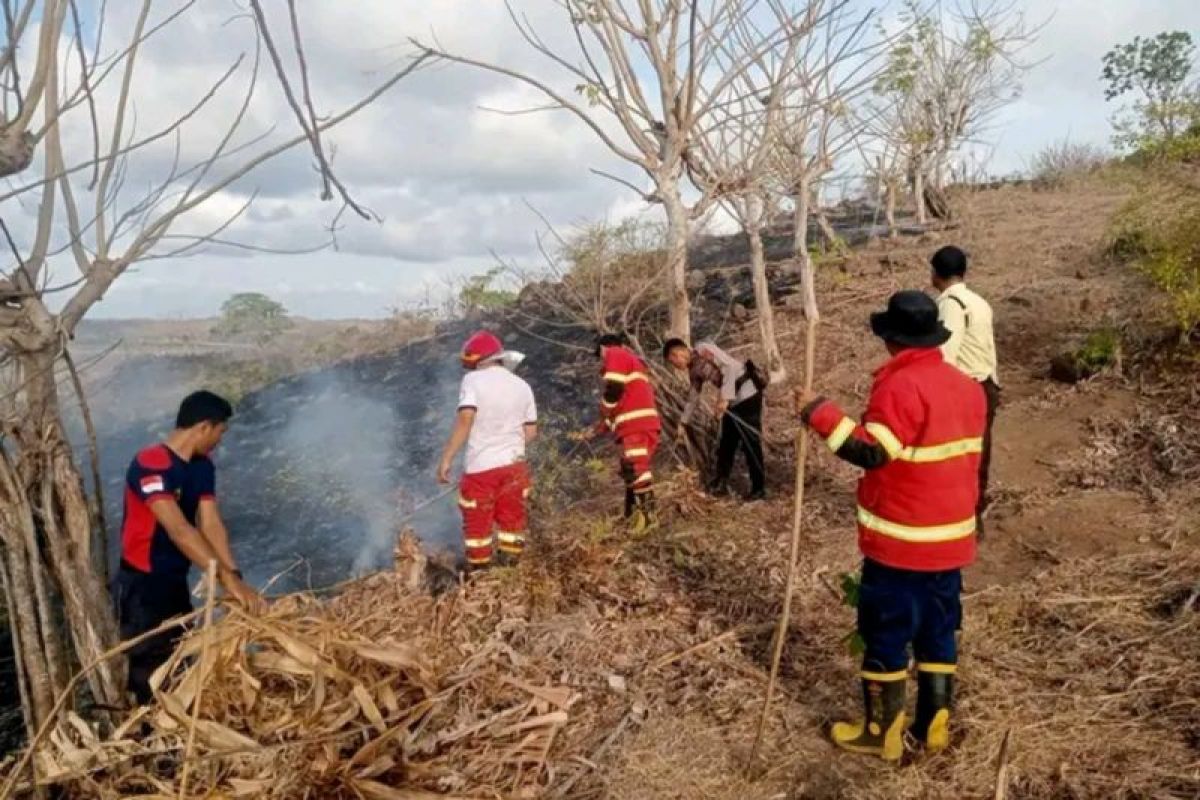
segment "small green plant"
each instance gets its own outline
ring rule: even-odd
[[[465,312],[498,310],[511,305],[517,301],[517,294],[513,291],[496,287],[505,270],[503,266],[497,266],[480,275],[471,276],[459,290],[458,301],[460,308]]]
[[[1119,360],[1121,343],[1120,336],[1114,329],[1101,329],[1088,335],[1084,342],[1075,355],[1077,365],[1081,373],[1087,375],[1095,374],[1114,364]]]
[[[861,576],[857,573],[843,573],[841,580],[842,600],[844,605],[854,609],[858,608],[861,590]],[[850,655],[856,658],[862,656],[866,649],[865,642],[856,627],[843,638],[843,643]]]

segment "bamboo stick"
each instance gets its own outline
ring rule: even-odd
[[[776,685],[783,647],[790,624],[791,608],[802,536],[802,517],[807,459],[810,439],[802,428],[797,435],[797,457],[792,532],[786,584],[783,607],[774,639],[771,666],[766,693],[758,722],[749,761],[751,769],[757,760]],[[812,293],[811,263],[807,263],[806,268],[808,275],[808,295],[806,299],[807,326],[804,383],[805,390],[812,391],[818,318]]]
[[[196,729],[202,701],[205,683],[203,676],[208,660],[212,636],[212,621],[216,592],[217,560],[210,559],[206,573],[206,599],[204,611],[204,626],[199,665],[197,672],[197,687],[190,719],[187,743],[184,753],[179,795],[180,800],[186,799],[191,767],[191,759],[195,742]]]
[[[100,664],[131,649],[141,643],[172,628],[189,623],[201,614],[203,610],[197,610],[172,618],[153,629],[125,641],[103,653],[77,672],[70,680],[41,726],[29,743],[23,755],[10,774],[4,785],[0,790],[0,800],[9,800],[17,787],[18,778],[28,767],[37,748],[49,733],[57,716],[73,696],[74,689],[78,686],[79,682]]]

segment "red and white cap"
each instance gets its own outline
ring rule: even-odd
[[[473,369],[481,362],[501,356],[503,352],[503,344],[497,336],[489,331],[481,330],[469,337],[463,346],[461,353],[461,358],[463,366],[468,369]]]

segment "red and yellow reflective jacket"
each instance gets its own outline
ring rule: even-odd
[[[636,432],[659,432],[660,422],[656,406],[655,393],[644,362],[633,352],[623,347],[613,346],[605,348],[602,372],[604,387],[600,410],[602,422],[619,437]]]
[[[981,386],[944,361],[939,348],[902,350],[877,372],[862,424],[856,423],[833,403],[822,399],[805,410],[806,421],[840,457],[867,469],[859,483],[857,516],[860,548],[865,557],[891,567],[917,571],[939,571],[963,567],[974,560],[980,460],[986,419],[986,400]]]

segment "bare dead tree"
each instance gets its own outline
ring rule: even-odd
[[[773,203],[771,168],[782,127],[786,124],[787,104],[797,98],[793,88],[799,81],[796,53],[809,42],[813,32],[825,21],[826,4],[817,0],[795,10],[781,3],[770,3],[771,26],[788,32],[779,46],[758,57],[752,68],[741,73],[696,141],[699,157],[688,175],[702,193],[716,198],[740,226],[748,238],[752,279],[761,341],[771,383],[786,380],[787,370],[777,341],[767,275],[763,237]],[[735,59],[738,52],[758,46],[757,19],[736,30],[726,40],[722,54]]]
[[[810,217],[816,212],[831,245],[836,242],[836,234],[820,212],[819,193],[821,185],[850,151],[859,146],[868,127],[870,110],[862,101],[879,75],[884,42],[871,40],[868,24],[874,12],[856,13],[848,2],[822,0],[821,26],[796,53],[796,78],[776,141],[771,168],[774,192],[791,199],[793,214],[793,250],[795,262],[802,278],[812,271],[808,245]]]
[[[574,37],[570,55],[552,48],[510,1],[508,6],[513,23],[524,40],[558,72],[559,79],[544,79],[531,73],[447,51],[438,44],[418,45],[428,54],[517,79],[546,97],[547,105],[521,111],[566,111],[585,124],[614,155],[643,173],[654,188],[646,192],[626,179],[594,169],[595,173],[614,180],[637,192],[648,202],[663,205],[666,217],[666,254],[670,285],[670,326],[673,334],[687,338],[690,334],[690,305],[687,287],[687,245],[690,226],[712,208],[717,198],[707,194],[686,201],[682,188],[688,172],[696,167],[693,152],[697,136],[731,86],[765,54],[778,47],[787,35],[783,28],[757,28],[755,44],[728,58],[727,43],[739,29],[750,25],[775,0],[640,0],[635,5],[619,0],[558,0]],[[573,99],[563,83],[571,84],[578,99]]]
[[[260,76],[258,51],[235,58],[197,98],[156,97],[144,104],[177,105],[172,121],[146,135],[136,134],[132,107],[138,99],[138,58],[145,46],[197,10],[195,0],[186,0],[156,19],[152,0],[143,0],[129,30],[112,31],[111,6],[100,5],[88,48],[73,0],[25,0],[15,11],[5,2],[7,37],[0,52],[0,79],[4,100],[0,131],[0,176],[27,172],[41,151],[40,174],[1,194],[4,217],[22,215],[21,202],[37,211],[32,231],[8,238],[13,260],[0,276],[0,365],[5,383],[0,404],[0,573],[17,644],[17,669],[26,723],[35,728],[45,721],[67,683],[67,664],[93,662],[116,641],[117,631],[103,579],[95,567],[97,535],[81,475],[68,442],[62,412],[59,369],[78,324],[118,278],[140,262],[196,250],[216,240],[248,207],[254,196],[211,230],[197,232],[194,212],[272,159],[307,142],[321,154],[319,136],[371,104],[429,58],[423,55],[411,61],[344,110],[322,119],[309,110],[298,136],[245,135],[244,128]],[[180,143],[196,131],[190,123],[225,100],[234,100],[223,131],[207,154],[187,162]],[[174,157],[145,191],[133,191],[127,178],[131,167],[173,138]],[[106,662],[89,675],[89,692],[101,704],[122,705],[124,690],[122,671]],[[123,36],[111,53],[101,46],[101,36]],[[339,187],[325,158],[317,156],[327,180]],[[67,35],[66,19],[75,20],[74,39]],[[278,75],[286,90],[290,79],[281,69]],[[302,78],[306,99],[310,92],[306,73]]]
[[[930,197],[944,214],[949,212],[943,194],[952,159],[964,145],[980,142],[996,113],[1019,98],[1021,76],[1034,65],[1019,60],[1034,40],[1041,27],[1028,23],[1020,6],[1008,0],[969,0],[946,12],[938,3],[929,8],[909,0],[902,16],[907,27],[891,48],[887,68],[875,86],[880,102],[878,109],[882,122],[876,133],[905,152],[905,169],[919,224],[927,224]]]

